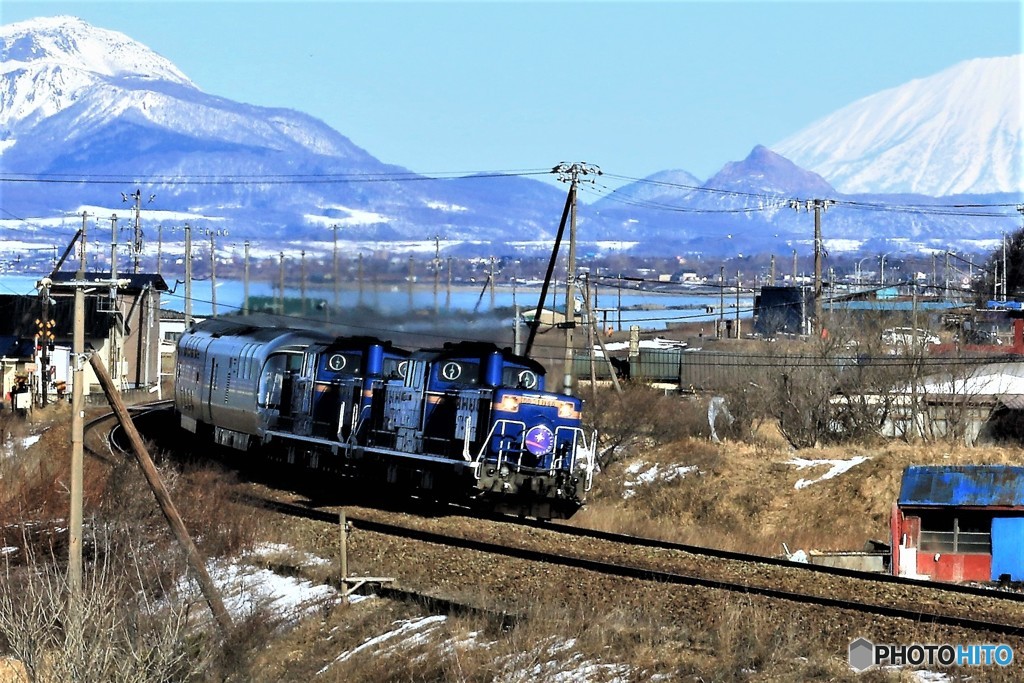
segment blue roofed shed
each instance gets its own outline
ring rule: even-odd
[[[999,465],[972,465],[968,466],[912,466],[905,469],[898,503],[901,507],[910,506],[1002,507],[1024,509],[1024,467]]]
[[[892,528],[893,569],[897,574],[946,581],[973,581],[1024,580],[1024,466],[1002,465],[968,465],[964,466],[912,466],[905,469],[899,497],[893,511]]]

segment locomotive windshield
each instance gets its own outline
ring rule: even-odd
[[[319,363],[318,372],[319,375],[351,376],[360,374],[362,358],[361,354],[357,352],[335,352],[322,355]]]
[[[479,385],[481,377],[481,365],[478,361],[459,359],[449,359],[440,362],[435,368],[436,379],[453,387],[467,387]]]
[[[512,366],[507,366],[503,369],[502,378],[502,386],[524,389],[538,389],[538,375],[532,370],[527,368]]]

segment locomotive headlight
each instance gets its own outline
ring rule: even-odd
[[[518,412],[520,405],[520,397],[511,395],[505,395],[499,403],[495,407],[495,411],[512,412]]]
[[[563,419],[574,418],[578,418],[579,415],[574,404],[568,401],[558,401],[558,417]]]
[[[499,474],[501,478],[508,478],[510,471],[508,467],[504,465],[499,469]]]

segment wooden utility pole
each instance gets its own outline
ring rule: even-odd
[[[566,295],[565,340],[565,353],[563,393],[570,396],[573,392],[573,375],[574,331],[576,318],[575,305],[576,257],[577,207],[578,188],[581,176],[602,173],[598,167],[584,163],[562,163],[553,168],[553,172],[559,174],[559,181],[570,183],[570,201],[569,246],[567,268]]]
[[[822,296],[823,292],[822,273],[822,260],[824,252],[821,229],[821,213],[830,206],[835,203],[834,200],[814,199],[803,202],[796,200],[790,200],[790,207],[798,210],[802,207],[809,211],[813,208],[814,214],[814,285],[813,292],[814,312],[814,333],[821,333],[823,321],[822,312]]]
[[[213,582],[206,569],[204,561],[191,539],[185,526],[164,485],[139,433],[135,427],[130,415],[100,358],[94,354],[90,358],[90,363],[119,422],[130,442],[138,463],[176,539],[183,548],[190,566],[221,630],[225,635],[231,631],[232,625],[230,617]]]

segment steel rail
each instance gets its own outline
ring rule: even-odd
[[[349,516],[348,520],[363,530],[425,542],[569,568],[586,570],[606,575],[667,584],[695,586],[824,607],[936,625],[1001,635],[1024,636],[1024,626],[987,621],[952,615],[921,611],[885,605],[791,592],[775,588],[761,587],[740,583],[562,555],[538,550],[515,548],[488,541],[480,541]],[[253,496],[244,496],[247,502],[293,516],[336,524],[337,516],[333,513]],[[800,570],[799,566],[789,563],[786,567]]]

